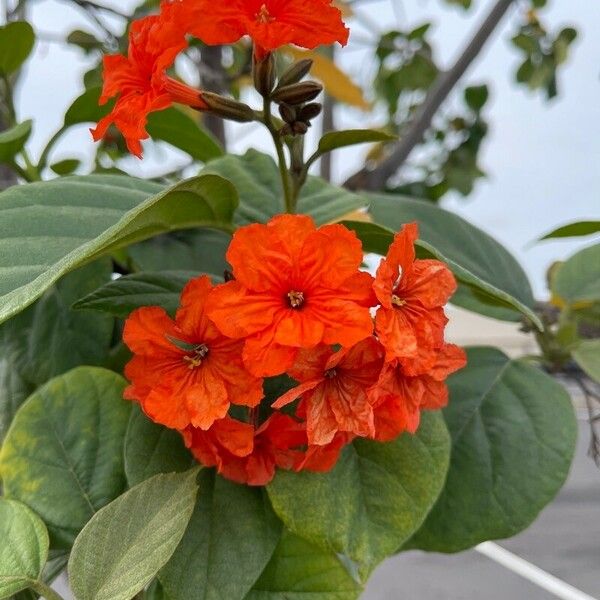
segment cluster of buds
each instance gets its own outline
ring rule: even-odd
[[[260,61],[255,58],[253,71],[255,87],[263,97],[276,103],[279,107],[279,112],[285,124],[280,130],[280,136],[293,136],[306,134],[313,120],[321,113],[322,105],[314,101],[323,90],[323,86],[314,81],[302,81],[310,71],[313,61],[307,58],[294,63],[277,79],[275,72],[275,60],[271,53]]]

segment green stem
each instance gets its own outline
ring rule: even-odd
[[[47,144],[42,153],[39,160],[37,169],[40,174],[46,168],[48,161],[49,155],[56,143],[62,136],[65,132],[67,128],[61,127],[52,137]]]
[[[278,160],[278,164],[283,188],[286,212],[292,214],[295,212],[295,206],[284,149],[281,138],[273,122],[271,111],[271,103],[269,98],[265,97],[264,102],[264,123],[271,135],[276,149]]]
[[[20,153],[25,163],[26,167],[26,171],[29,177],[28,180],[31,181],[42,181],[39,173],[38,168],[36,168],[32,162],[26,149],[24,147]]]
[[[17,163],[14,160],[10,162],[10,168],[17,173],[17,175],[27,182],[31,182],[33,181],[30,176],[30,174]]]
[[[31,588],[41,596],[47,600],[64,600],[64,598],[47,585],[40,581],[36,581],[31,583]]]

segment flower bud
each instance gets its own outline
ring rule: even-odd
[[[209,92],[203,91],[201,95],[211,113],[223,118],[239,122],[250,122],[255,120],[255,116],[254,112],[248,105],[220,95]]]
[[[293,64],[280,76],[278,84],[279,88],[300,82],[309,72],[314,62],[310,59],[303,59]]]
[[[302,121],[296,121],[292,126],[293,133],[299,135],[303,135],[307,133],[309,126],[308,124]]]
[[[317,97],[322,92],[323,88],[321,85],[313,81],[308,81],[277,88],[272,95],[272,99],[278,103],[285,103],[293,106],[309,102]]]
[[[299,111],[298,120],[303,121],[308,123],[315,118],[321,113],[322,109],[322,104],[318,103],[310,103],[305,106]]]
[[[289,104],[282,103],[279,107],[279,111],[282,118],[285,122],[290,124],[294,123],[297,119],[297,112],[295,108],[288,105]]]
[[[254,58],[253,71],[254,85],[258,92],[264,97],[269,97],[274,87],[276,78],[275,65],[275,59],[273,53],[269,53],[266,57],[259,61],[255,56]]]

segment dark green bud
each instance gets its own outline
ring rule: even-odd
[[[272,99],[278,103],[285,103],[293,106],[300,105],[315,99],[323,90],[322,86],[316,82],[312,81],[307,81],[282,87],[278,87],[272,95]]]
[[[255,116],[254,112],[248,105],[220,95],[204,91],[200,95],[207,105],[211,113],[223,118],[239,122],[250,122],[255,120]]]
[[[304,59],[292,64],[287,70],[286,69],[279,79],[278,87],[284,87],[301,81],[311,70],[313,63],[312,59]]]

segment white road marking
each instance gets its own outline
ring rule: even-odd
[[[561,580],[529,562],[492,542],[485,542],[476,546],[475,550],[510,570],[557,597],[563,600],[598,600]]]

